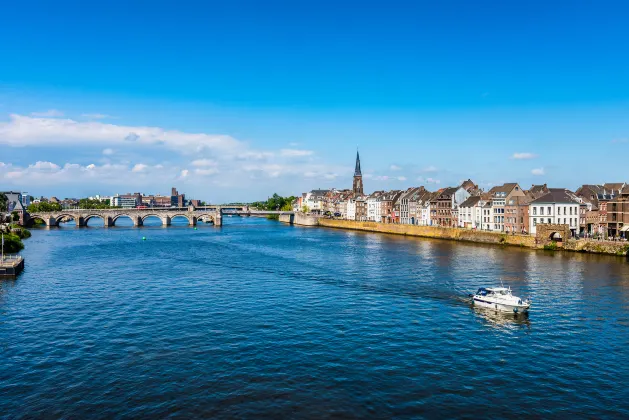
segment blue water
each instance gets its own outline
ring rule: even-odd
[[[317,228],[292,227],[259,218],[225,218],[225,226],[173,227],[58,228],[34,230],[24,252],[28,268],[15,280],[0,280],[0,417],[13,418],[211,417],[218,418],[340,418],[495,417],[593,418],[629,416],[629,264],[620,258],[523,250]],[[464,296],[482,286],[496,285],[500,278],[520,296],[532,296],[535,305],[528,318],[496,315],[471,308]]]

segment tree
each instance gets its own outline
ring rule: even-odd
[[[60,211],[62,210],[62,206],[58,203],[42,202],[38,203],[32,203],[32,204],[28,206],[28,212],[31,213],[43,212],[56,211]]]
[[[305,213],[309,213],[310,211],[309,207],[306,205],[305,204],[302,208],[302,212]]]
[[[4,252],[9,253],[16,253],[23,249],[24,245],[18,236],[13,234],[4,234]]]
[[[110,208],[109,200],[100,201],[95,199],[84,198],[79,200],[79,205],[78,203],[79,208],[84,209],[105,209]]]
[[[20,220],[20,216],[18,212],[16,211],[14,211],[11,213],[12,217],[12,221],[18,221]]]
[[[6,212],[7,208],[8,199],[4,193],[0,193],[0,213]]]

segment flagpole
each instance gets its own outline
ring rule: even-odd
[[[4,260],[4,235],[2,232],[2,235],[1,244],[2,242],[1,249],[2,247],[1,260],[0,260],[3,264]]]

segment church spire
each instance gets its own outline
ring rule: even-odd
[[[360,160],[359,154],[357,149],[355,169],[353,180],[353,191],[354,195],[363,195],[363,186],[361,169]]]
[[[362,176],[360,162],[359,154],[357,150],[355,169],[355,173],[354,176]]]

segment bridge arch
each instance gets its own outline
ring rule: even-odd
[[[199,214],[197,217],[197,221],[201,222],[205,222],[207,223],[212,222],[210,223],[216,224],[215,215],[211,214],[203,213],[205,214]]]
[[[177,213],[169,216],[171,221],[172,222],[175,218],[179,218],[182,217],[186,219],[189,225],[194,225],[196,221],[196,220],[193,221],[187,214],[183,213]]]
[[[550,244],[554,242],[558,246],[562,246],[565,241],[570,238],[570,228],[568,225],[558,224],[538,224],[536,227],[536,242],[538,246],[542,247],[546,245]]]
[[[55,216],[55,226],[59,226],[61,222],[62,223],[67,222],[71,220],[74,221],[74,222],[76,226],[80,226],[82,224],[80,220],[77,220],[77,216],[71,213],[62,213]]]
[[[44,224],[46,226],[51,226],[50,219],[50,218],[51,217],[38,214],[29,214],[29,218],[27,219],[26,224],[27,227],[31,227],[35,224],[36,220],[41,220]],[[55,222],[56,224],[56,219]]]
[[[90,214],[88,215],[83,217],[85,224],[91,219],[95,218],[102,219],[104,222],[105,218],[105,217],[99,214]]]
[[[142,219],[137,215],[130,214],[125,212],[126,213],[122,213],[116,214],[111,216],[111,226],[115,226],[116,222],[120,219],[123,218],[127,218],[132,222],[133,226],[140,226],[142,223]]]

